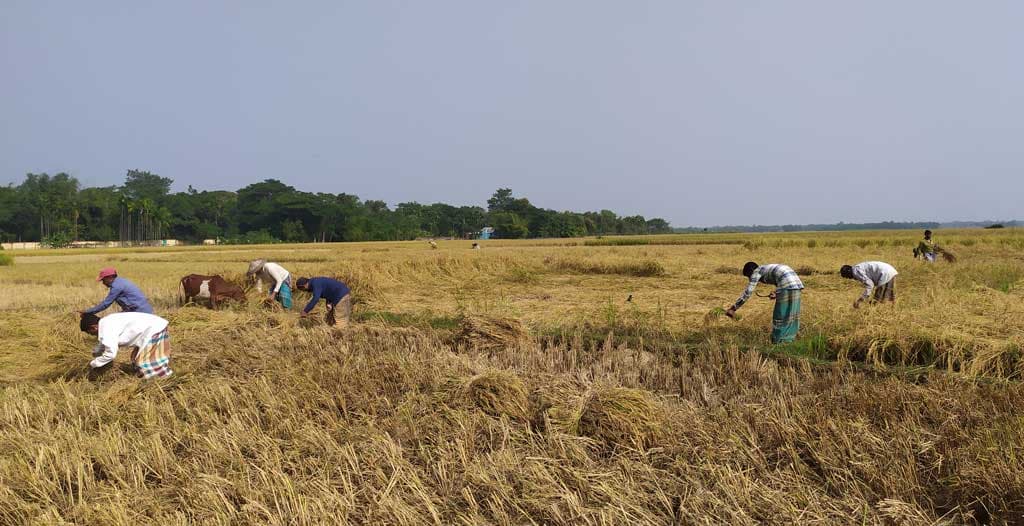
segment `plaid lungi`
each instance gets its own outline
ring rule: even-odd
[[[275,299],[281,304],[284,309],[291,309],[292,305],[292,293],[291,288],[287,282],[282,284],[277,295]]]
[[[772,343],[784,343],[794,341],[799,329],[799,317],[801,302],[801,290],[797,289],[776,291],[776,299],[773,313],[771,339]]]
[[[169,335],[166,328],[153,336],[146,346],[134,352],[132,356],[139,376],[145,379],[170,376],[174,372],[169,368],[170,350]]]
[[[895,277],[883,285],[876,286],[873,292],[873,301],[877,302],[890,301],[895,301],[895,282],[896,278]]]

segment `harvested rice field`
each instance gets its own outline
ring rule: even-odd
[[[483,250],[470,250],[471,241],[414,242],[9,252],[15,263],[0,269],[0,524],[686,524],[1020,524],[1024,518],[1024,230],[937,230],[935,239],[958,258],[931,264],[912,258],[919,232],[681,235],[626,238],[483,242]],[[193,272],[240,280],[249,260],[259,257],[278,262],[295,275],[335,275],[351,285],[354,299],[353,325],[344,331],[261,306],[255,290],[246,304],[215,311],[197,305],[179,306],[178,278]],[[87,368],[95,339],[79,331],[75,311],[96,304],[107,291],[94,277],[106,265],[138,284],[170,325],[173,378],[143,382],[130,375],[124,350],[113,367],[97,372]],[[805,283],[799,338],[791,344],[769,345],[772,301],[754,296],[734,321],[722,315],[746,285],[739,268],[747,261],[789,264]],[[838,276],[840,265],[883,260],[899,269],[896,305],[851,306],[863,288]],[[296,292],[296,308],[308,301],[308,293]]]

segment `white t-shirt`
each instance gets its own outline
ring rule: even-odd
[[[156,315],[138,312],[122,312],[108,315],[100,319],[98,327],[98,335],[99,341],[93,352],[94,358],[90,363],[91,368],[101,367],[114,360],[120,347],[145,347],[153,336],[168,327],[168,321]]]
[[[266,262],[258,274],[261,282],[265,280],[266,281],[275,283],[272,290],[275,294],[279,292],[282,285],[288,282],[290,274],[288,271],[278,264],[271,262]]]
[[[853,276],[859,281],[865,285],[865,291],[862,297],[867,298],[875,287],[884,285],[893,279],[898,273],[896,269],[891,265],[887,263],[878,261],[867,261],[853,266]]]

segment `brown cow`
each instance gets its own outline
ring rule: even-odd
[[[191,274],[181,278],[180,285],[184,296],[181,300],[181,304],[190,303],[194,298],[209,299],[211,308],[217,309],[218,303],[228,299],[232,299],[244,303],[246,298],[244,291],[238,286],[227,281],[218,275],[209,276],[203,275]]]

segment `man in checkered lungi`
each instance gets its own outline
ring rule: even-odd
[[[83,314],[80,321],[80,329],[84,332],[98,337],[99,341],[92,352],[94,358],[90,363],[91,368],[101,368],[112,362],[116,357],[120,347],[133,347],[131,358],[139,377],[146,379],[171,376],[173,372],[169,366],[170,354],[169,336],[167,331],[168,321],[156,315],[138,312],[124,312],[107,315],[101,319],[94,314]]]
[[[760,265],[755,262],[747,262],[742,269],[742,275],[749,279],[747,287],[732,307],[726,310],[726,315],[734,317],[736,312],[753,294],[757,285],[763,283],[773,285],[777,288],[768,296],[775,301],[772,318],[771,343],[786,343],[794,341],[798,333],[800,322],[801,296],[804,285],[794,270],[785,264],[772,264]]]

